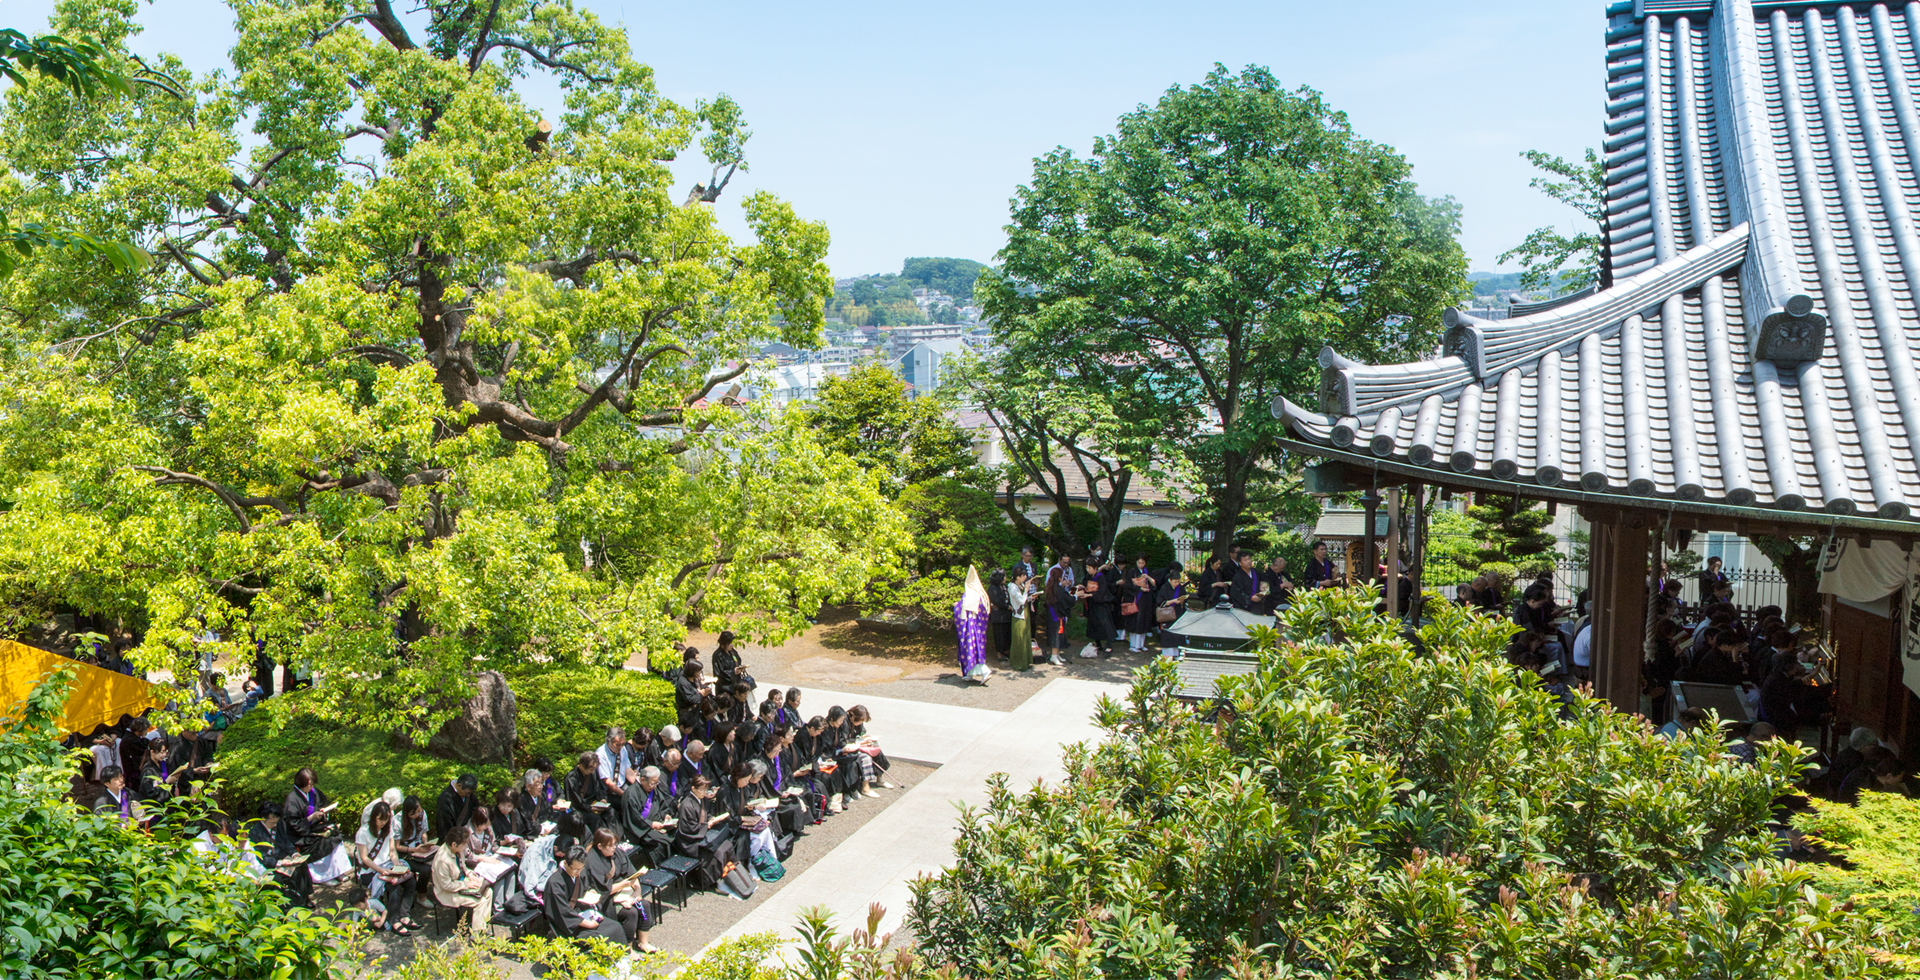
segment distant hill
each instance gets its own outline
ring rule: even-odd
[[[956,323],[964,322],[954,306],[971,303],[974,282],[988,266],[969,259],[942,257],[906,258],[900,274],[885,273],[837,280],[833,298],[827,304],[826,315],[850,326],[888,326],[924,324],[929,322]],[[913,289],[936,290],[954,299],[954,304],[935,305],[923,310],[913,297]]]

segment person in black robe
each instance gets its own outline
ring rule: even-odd
[[[249,843],[262,865],[270,873],[270,882],[296,907],[311,907],[311,895],[314,885],[308,864],[304,861],[284,866],[280,863],[300,855],[287,834],[281,805],[270,802],[261,804],[258,819],[249,825],[247,835]]]
[[[817,805],[823,805],[826,813],[839,813],[842,809],[840,798],[845,784],[835,757],[838,746],[831,743],[827,735],[827,723],[825,717],[815,715],[793,737],[792,758],[805,769],[799,773]]]
[[[589,833],[601,825],[601,811],[595,809],[594,804],[604,802],[605,787],[598,775],[598,760],[593,752],[583,752],[577,759],[575,768],[568,773],[562,785],[562,799],[567,805],[561,808],[556,802],[555,811],[559,815],[557,832],[562,839],[555,843],[558,848],[564,843],[583,842]]]
[[[717,645],[712,655],[712,662],[715,674],[716,690],[730,690],[735,684],[744,683],[751,689],[755,684],[746,669],[741,656],[734,644],[735,636],[731,631],[723,631],[717,639]]]
[[[732,768],[742,756],[738,748],[740,744],[740,726],[736,722],[723,725],[716,729],[716,741],[708,743],[706,760],[710,770],[709,774],[715,781],[716,786],[723,785]]]
[[[1065,564],[1058,564],[1048,570],[1044,591],[1046,615],[1035,625],[1041,627],[1038,638],[1043,648],[1048,651],[1048,662],[1057,666],[1065,666],[1064,652],[1067,644],[1067,631],[1077,594]]]
[[[1155,613],[1158,578],[1146,567],[1147,557],[1142,554],[1136,556],[1129,577],[1126,601],[1134,602],[1135,612],[1126,616],[1123,626],[1128,635],[1130,651],[1137,652],[1145,650],[1150,636],[1158,630]]]
[[[168,754],[167,759],[170,770],[179,772],[181,777],[175,782],[174,796],[190,796],[195,785],[207,779],[211,772],[212,754],[211,744],[200,739],[201,731],[195,728],[168,740]]]
[[[989,601],[989,627],[993,648],[1000,663],[1006,664],[1012,643],[1012,611],[1006,589],[1007,573],[997,569],[990,575],[987,590]]]
[[[1268,568],[1261,573],[1261,580],[1268,590],[1263,610],[1266,614],[1273,615],[1290,602],[1297,587],[1286,571],[1286,559],[1276,555],[1270,562]]]
[[[541,836],[540,829],[543,823],[553,819],[549,801],[545,799],[546,780],[543,774],[536,769],[530,769],[523,777],[514,794],[514,815],[517,833],[522,826],[533,832],[520,834],[529,839]]]
[[[589,906],[581,900],[591,889],[586,880],[585,870],[588,847],[576,844],[566,852],[546,884],[543,894],[543,910],[554,935],[558,937],[596,937],[622,945],[629,945],[630,939],[621,921],[600,915],[598,908]]]
[[[737,862],[734,835],[726,826],[732,815],[718,804],[716,784],[705,775],[695,776],[689,791],[680,801],[676,810],[675,849],[678,854],[694,859],[699,865],[699,874],[708,888],[716,886],[729,866]]]
[[[1261,583],[1259,575],[1254,571],[1252,555],[1242,555],[1240,568],[1233,576],[1230,583],[1230,603],[1233,608],[1257,612],[1259,606],[1264,600],[1260,595]]]
[[[493,826],[502,843],[509,843],[508,839],[529,840],[539,836],[537,824],[531,822],[529,817],[520,810],[516,793],[504,788],[496,792],[491,810]]]
[[[671,801],[665,798],[661,788],[660,770],[648,765],[626,788],[619,803],[619,826],[626,840],[634,845],[649,867],[657,867],[671,855],[673,842],[667,823],[673,817]]]
[[[1198,593],[1207,606],[1211,608],[1227,598],[1232,575],[1225,571],[1223,559],[1216,556],[1207,559],[1198,581]]]
[[[755,718],[742,726],[737,740],[742,747],[742,758],[753,758],[764,754],[766,741],[773,727],[778,708],[770,701],[761,705]]]
[[[617,921],[635,948],[648,952],[655,951],[647,942],[647,919],[637,880],[630,880],[636,871],[628,856],[620,851],[615,833],[608,827],[596,831],[584,857],[584,878],[589,889],[600,894],[598,910],[610,920]],[[615,901],[623,893],[632,899],[630,904]]]
[[[297,849],[315,859],[327,858],[341,843],[341,837],[337,834],[332,817],[333,802],[317,787],[317,776],[311,768],[302,768],[294,775],[293,786],[282,803],[288,834]]]
[[[1303,583],[1306,588],[1312,589],[1338,586],[1340,576],[1329,556],[1327,543],[1323,541],[1314,541],[1311,546]]]
[[[1111,563],[1105,563],[1095,572],[1089,575],[1085,584],[1086,636],[1095,646],[1098,656],[1108,656],[1117,633],[1118,608],[1121,601],[1120,592],[1122,585],[1118,571]]]
[[[688,659],[674,679],[677,720],[682,727],[691,727],[698,719],[698,708],[704,696],[703,667],[697,659]]]
[[[1184,567],[1176,561],[1164,571],[1157,589],[1154,602],[1156,613],[1161,608],[1170,608],[1174,620],[1186,610],[1188,597],[1188,588],[1184,578]],[[1163,629],[1156,614],[1155,633]]]
[[[477,804],[475,797],[478,778],[471,774],[462,774],[441,789],[437,800],[435,825],[442,841],[451,828],[466,826]]]
[[[190,785],[185,780],[190,770],[174,767],[163,744],[156,742],[149,745],[149,754],[140,770],[140,799],[155,807],[161,806],[172,800],[182,788]]]
[[[756,790],[761,797],[777,799],[779,803],[774,815],[782,835],[799,835],[807,825],[817,821],[812,799],[805,786],[792,780],[797,767],[790,756],[791,732],[783,727],[776,727],[769,736],[761,760],[766,767]]]

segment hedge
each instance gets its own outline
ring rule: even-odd
[[[619,725],[631,733],[640,728],[655,730],[676,720],[673,688],[665,679],[653,674],[627,670],[608,672],[582,670],[553,672],[516,678],[510,682],[519,702],[518,730],[523,760],[544,757],[563,770],[578,753],[601,745],[608,726]]]
[[[1167,568],[1175,561],[1176,553],[1174,542],[1166,532],[1150,525],[1139,525],[1122,530],[1113,542],[1112,554],[1115,560],[1131,566],[1136,556],[1144,553],[1147,557],[1147,567],[1157,571]]]
[[[386,788],[396,786],[425,800],[429,808],[443,786],[462,773],[475,773],[485,794],[510,784],[532,758],[545,757],[564,770],[573,755],[601,744],[607,725],[655,728],[674,720],[672,687],[663,678],[638,672],[569,670],[511,679],[518,706],[519,747],[516,766],[469,764],[410,749],[395,749],[387,732],[302,717],[292,719],[276,734],[267,710],[252,711],[227,730],[217,757],[223,808],[238,818],[250,818],[262,801],[282,799],[291,786],[291,775],[305,765],[316,770],[322,791],[341,804],[341,813],[352,815]]]

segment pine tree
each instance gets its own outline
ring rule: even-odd
[[[1554,518],[1536,502],[1521,500],[1518,495],[1478,495],[1476,504],[1468,508],[1467,515],[1475,524],[1475,536],[1485,543],[1475,553],[1481,564],[1501,563],[1522,567],[1529,567],[1554,558],[1555,537],[1544,530]]]

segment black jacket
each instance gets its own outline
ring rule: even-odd
[[[575,901],[589,890],[586,871],[577,878],[568,876],[563,866],[555,870],[548,880],[544,889],[543,904],[548,922],[556,936],[573,937],[582,927],[582,914],[584,908]]]
[[[1230,601],[1232,606],[1237,609],[1257,611],[1257,597],[1261,583],[1257,572],[1247,571],[1240,571],[1235,573],[1231,581]]]
[[[473,796],[461,797],[450,784],[442,789],[437,800],[436,813],[436,820],[433,826],[438,833],[437,840],[444,842],[447,834],[454,827],[466,826],[472,814],[475,804]]]
[[[318,815],[317,811],[329,805],[331,801],[323,792],[314,788],[309,792],[295,788],[290,790],[283,802],[285,828],[289,837],[298,843],[310,838],[325,836],[332,831],[332,814]],[[310,819],[308,815],[310,806],[317,815]]]

